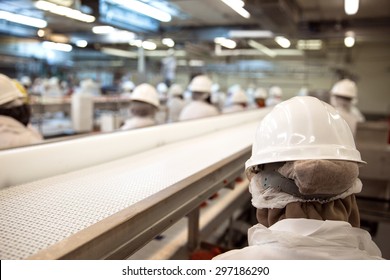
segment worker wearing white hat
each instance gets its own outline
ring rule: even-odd
[[[185,105],[185,101],[183,99],[183,89],[181,85],[177,84],[172,84],[169,89],[168,92],[168,100],[167,104],[168,114],[168,122],[175,122],[179,121],[179,117],[181,112]]]
[[[246,109],[248,101],[248,98],[244,91],[240,88],[233,92],[229,98],[230,99],[228,103],[229,105],[224,108],[223,109],[222,113],[231,113],[244,111]]]
[[[250,181],[249,189],[252,195],[252,204],[257,210],[256,216],[259,223],[248,230],[249,246],[242,249],[230,251],[216,257],[216,259],[381,259],[381,253],[368,232],[359,228],[360,219],[355,194],[361,192],[362,184],[358,177],[358,166],[365,163],[355,145],[353,136],[346,123],[332,106],[314,97],[294,97],[277,105],[273,109],[261,122],[256,131],[255,140],[252,147],[252,155],[246,163],[246,173]]]
[[[121,130],[126,130],[138,128],[155,125],[156,121],[155,116],[157,111],[160,104],[158,94],[156,90],[151,84],[144,83],[137,86],[132,94],[131,99],[130,110],[132,114],[132,117],[126,121],[124,125],[121,128]]]
[[[121,86],[122,90],[122,92],[120,96],[123,98],[130,98],[133,91],[135,87],[135,85],[132,81],[128,80],[126,81],[124,81]]]
[[[276,105],[283,101],[283,99],[282,101],[283,93],[282,89],[278,86],[272,86],[269,90],[269,94],[267,99],[266,100],[266,105],[267,107]]]
[[[14,82],[8,77],[6,75],[0,74],[0,149],[22,146],[42,142],[42,137],[34,130],[29,127],[30,113],[30,108],[27,104],[23,102],[23,95],[16,86]]]
[[[266,89],[259,87],[261,88],[257,88],[254,93],[254,100],[257,107],[258,108],[266,107],[265,106],[265,102],[267,98],[267,93]]]
[[[180,121],[215,116],[219,114],[219,112],[215,106],[211,105],[210,96],[211,92],[212,82],[206,75],[199,75],[193,78],[189,86],[192,96],[192,101],[184,107],[180,115],[179,119]]]
[[[331,97],[330,98],[330,103],[338,110],[340,114],[347,122],[354,136],[356,133],[357,122],[363,122],[365,119],[358,109],[352,104],[357,101],[357,88],[356,83],[351,80],[347,79],[343,79],[335,83],[330,92]]]

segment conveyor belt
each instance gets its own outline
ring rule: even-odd
[[[56,249],[68,246],[69,242],[60,242],[83,230],[97,223],[109,227],[112,221],[107,218],[127,208],[136,213],[139,202],[164,191],[174,191],[169,188],[177,184],[183,186],[192,184],[201,178],[223,166],[224,162],[228,162],[249,151],[258,122],[253,122],[248,124],[219,131],[195,138],[170,144],[118,160],[53,177],[5,189],[0,192],[0,259],[21,259],[28,258],[53,244],[60,243]],[[51,258],[50,253],[40,256]],[[182,201],[175,201],[179,207]]]

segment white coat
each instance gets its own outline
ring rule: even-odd
[[[176,97],[173,97],[169,99],[167,103],[168,111],[168,122],[175,122],[179,121],[179,117],[182,110],[185,106],[185,101],[180,98]]]
[[[195,100],[197,101],[192,101],[187,105],[185,106],[181,112],[179,119],[181,121],[193,119],[195,119],[219,115],[219,112],[216,107],[209,104],[203,101],[199,101]]]
[[[222,113],[228,113],[241,112],[245,110],[245,108],[241,105],[237,104],[233,104],[233,105],[226,107],[222,110]]]
[[[248,238],[249,246],[242,249],[232,250],[215,257],[214,260],[250,260],[261,259],[272,260],[313,259],[317,260],[324,259],[345,259],[349,260],[356,259],[381,259],[381,253],[368,232],[362,229],[352,227],[349,223],[341,221],[325,221],[309,219],[284,219],[267,228],[259,223],[248,230]]]
[[[282,102],[283,100],[281,98],[277,97],[268,97],[265,102],[266,107],[274,106]]]
[[[41,135],[36,131],[30,127],[27,127],[18,121],[10,117],[6,116],[0,116],[0,149],[12,148],[15,147],[22,146],[39,143],[43,140]]]
[[[126,120],[125,124],[119,129],[123,130],[127,130],[139,128],[156,125],[156,120],[150,117],[143,117],[135,116],[131,118],[127,120]]]

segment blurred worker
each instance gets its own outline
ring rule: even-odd
[[[265,103],[267,98],[267,93],[266,89],[262,88],[257,88],[255,92],[254,93],[254,100],[257,107],[257,108],[261,108],[265,107]]]
[[[220,85],[217,83],[213,83],[211,89],[211,104],[215,106],[217,109],[222,110],[225,104],[226,100],[226,95],[222,90],[221,92]]]
[[[267,107],[272,106],[274,106],[282,102],[283,93],[281,88],[278,86],[272,86],[269,90],[269,94],[267,99],[266,100],[266,105]]]
[[[331,97],[330,98],[330,103],[338,110],[340,114],[347,122],[350,128],[354,135],[356,134],[356,128],[358,122],[363,122],[365,119],[358,109],[354,106],[353,102],[357,100],[357,88],[356,83],[348,79],[344,79],[335,83],[330,92]]]
[[[121,88],[122,91],[120,95],[123,98],[130,98],[133,91],[135,87],[135,85],[132,81],[128,80],[122,83]]]
[[[192,101],[184,107],[180,115],[179,120],[186,120],[215,116],[219,114],[219,112],[215,106],[211,105],[211,91],[212,81],[205,75],[199,75],[193,78],[189,86],[192,96]]]
[[[135,88],[131,97],[130,109],[132,117],[126,121],[124,125],[121,128],[121,130],[126,130],[150,126],[157,124],[155,117],[157,111],[160,104],[157,91],[152,85],[145,83],[139,85]]]
[[[230,113],[243,111],[246,109],[248,101],[248,98],[244,91],[241,89],[239,89],[232,93],[232,94],[228,103],[229,105],[224,108],[223,109],[222,113]]]
[[[256,131],[251,157],[246,163],[246,173],[250,181],[249,189],[252,195],[252,205],[257,208],[256,216],[259,223],[248,230],[249,246],[242,249],[230,251],[216,257],[216,259],[381,259],[381,253],[368,232],[359,228],[360,224],[359,213],[355,195],[361,191],[362,184],[358,177],[359,172],[358,167],[366,162],[361,160],[360,153],[356,148],[353,136],[347,124],[332,106],[314,97],[294,97],[276,106],[261,122]]]
[[[178,84],[174,84],[169,88],[168,95],[168,100],[167,104],[168,114],[168,122],[175,122],[179,121],[179,117],[181,112],[185,105],[185,101],[183,99],[183,88]]]
[[[0,145],[0,149],[10,148],[42,142],[42,136],[36,131],[29,126],[31,111],[28,103],[24,103],[23,100],[24,96],[19,90],[11,79],[5,75],[0,74]]]

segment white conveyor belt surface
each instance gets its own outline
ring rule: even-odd
[[[175,192],[175,186],[181,187],[192,184],[210,172],[221,167],[223,162],[249,151],[258,121],[254,121],[247,124],[236,126],[189,139],[172,143],[120,159],[60,175],[38,180],[4,189],[0,191],[0,259],[21,259],[30,258],[51,246],[57,249],[74,245],[78,239],[72,239],[72,235],[84,230],[88,236],[88,228],[96,224],[101,227],[110,226],[112,220],[106,219],[115,214],[122,217],[138,210],[138,203],[151,197],[155,198],[164,192]],[[41,255],[37,258],[57,258],[52,255],[53,249],[46,254]]]

